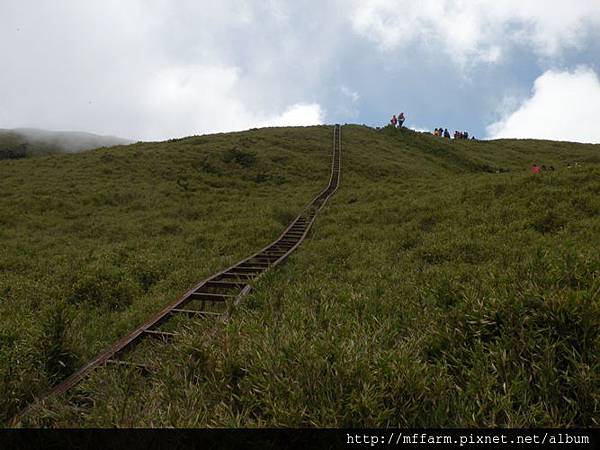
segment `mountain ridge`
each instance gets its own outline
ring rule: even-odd
[[[131,144],[132,140],[111,136],[101,135],[88,132],[72,131],[57,131],[26,127],[7,129],[0,128],[0,159],[17,159],[51,153],[74,153],[102,147],[108,147]]]

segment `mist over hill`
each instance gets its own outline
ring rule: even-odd
[[[129,140],[112,136],[103,136],[85,132],[65,131],[54,131],[32,128],[16,128],[14,129],[0,129],[0,159],[18,159],[37,155],[62,152],[71,153],[102,147],[108,147],[133,143]]]

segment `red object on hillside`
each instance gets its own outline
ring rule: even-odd
[[[541,170],[539,166],[535,165],[533,165],[531,169],[531,172],[535,174],[541,173],[540,172]]]

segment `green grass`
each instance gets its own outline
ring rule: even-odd
[[[0,202],[0,417],[7,418],[33,397],[61,379],[201,279],[234,262],[273,239],[296,213],[320,190],[328,176],[330,127],[316,127],[307,129],[265,130],[184,139],[165,143],[148,143],[72,155],[60,155],[0,162],[1,195]]]
[[[225,325],[191,320],[180,326],[181,335],[171,347],[155,343],[137,352],[153,369],[150,376],[124,369],[101,369],[63,398],[57,398],[27,417],[25,424],[35,426],[391,426],[600,426],[600,155],[598,146],[540,141],[453,142],[406,131],[347,126],[342,129],[343,146],[341,187],[319,216],[308,240],[282,267],[263,277]],[[146,163],[164,172],[166,186],[178,185],[169,175],[187,157],[202,160],[200,149],[190,148],[187,156],[172,151],[198,139],[226,142],[245,136],[268,140],[285,135],[289,165],[274,160],[259,203],[275,212],[269,216],[239,200],[230,190],[214,200],[220,207],[207,213],[206,230],[194,219],[175,236],[156,234],[139,237],[142,228],[153,229],[186,201],[185,192],[166,199],[160,216],[149,214],[142,226],[117,205],[110,207],[110,217],[124,224],[119,232],[107,232],[103,225],[76,246],[69,246],[64,230],[49,234],[51,227],[13,226],[21,234],[2,237],[15,261],[25,268],[17,283],[2,283],[9,287],[35,283],[47,292],[35,304],[25,295],[5,310],[11,317],[0,329],[15,334],[10,355],[28,362],[20,368],[20,380],[31,380],[11,404],[15,405],[48,383],[48,375],[62,370],[49,363],[73,354],[80,361],[196,280],[258,247],[284,226],[273,217],[295,211],[325,184],[332,128],[311,128],[304,130],[269,130],[185,140],[146,149]],[[202,235],[208,248],[228,234],[233,250],[229,258],[213,256],[212,265],[192,270],[179,259],[188,250],[185,243]],[[160,293],[158,299],[138,292],[143,283],[122,281],[135,277],[134,261],[151,261],[144,254],[166,262],[155,271],[171,281],[157,283],[148,291]],[[97,159],[111,153],[116,160],[113,170],[128,174],[141,164],[138,156],[127,166],[121,154],[138,151],[135,146],[85,155]],[[106,276],[88,252],[109,244],[128,249],[103,265]],[[223,147],[220,160],[206,158],[207,168],[235,163],[243,177],[246,158]],[[95,217],[83,216],[78,205],[66,209],[74,216],[60,218],[64,227],[94,223]],[[113,279],[110,297],[117,307],[98,306],[96,286]],[[245,223],[239,231],[221,210],[235,205]],[[534,161],[557,169],[537,176],[529,175],[528,166]],[[95,190],[111,184],[94,165]],[[212,181],[225,183],[237,177],[208,170]],[[256,164],[268,159],[262,145],[255,149]],[[51,156],[41,182],[53,176]],[[72,302],[72,292],[96,301]],[[48,253],[37,253],[36,240],[46,243]],[[50,253],[72,254],[54,263]],[[129,306],[119,308],[119,298],[131,298]],[[33,189],[31,180],[20,184],[25,192]],[[238,152],[247,152],[251,145],[240,142]],[[310,169],[311,180],[303,180],[302,169]],[[71,273],[58,268],[72,260]],[[243,192],[258,196],[252,183]],[[149,208],[157,199],[138,200]],[[47,195],[70,203],[70,196]],[[273,152],[286,146],[273,141]],[[86,166],[77,154],[72,163]],[[277,185],[279,174],[290,183]],[[31,356],[25,345],[38,349]],[[97,324],[86,331],[82,323]],[[137,183],[129,188],[140,195]],[[60,215],[47,213],[44,221]]]

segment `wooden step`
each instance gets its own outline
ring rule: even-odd
[[[173,340],[177,335],[177,334],[169,332],[167,332],[156,330],[151,330],[148,329],[144,330],[144,334],[146,334],[152,337],[165,341],[169,342]]]
[[[225,301],[229,298],[233,298],[237,296],[232,294],[212,293],[198,292],[194,292],[188,296],[188,298],[199,299],[203,299],[216,302],[219,301]]]
[[[228,287],[243,287],[247,285],[249,283],[245,282],[238,281],[224,280],[211,280],[206,282],[207,283],[203,286]]]
[[[143,364],[126,361],[110,359],[106,360],[106,365],[112,365],[124,367],[134,367],[138,369],[147,374],[149,374],[150,370],[149,366]]]
[[[222,316],[223,314],[221,313],[209,311],[204,311],[189,309],[184,309],[176,308],[171,310],[171,313],[177,313],[191,315],[206,317],[211,316]]]

